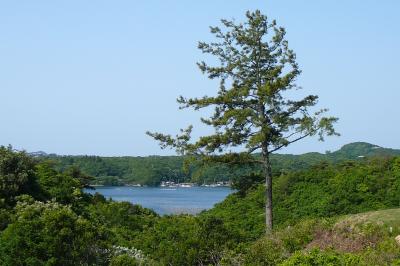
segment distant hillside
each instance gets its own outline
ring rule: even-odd
[[[238,175],[244,174],[249,169],[235,169],[224,166],[220,166],[210,167],[199,172],[194,169],[187,175],[182,170],[183,158],[178,156],[158,156],[136,157],[110,157],[88,156],[62,156],[51,154],[49,155],[43,152],[37,152],[32,155],[43,160],[50,160],[55,162],[57,169],[62,171],[72,166],[76,166],[80,168],[87,174],[96,177],[95,183],[109,185],[136,184],[143,184],[153,186],[157,185],[162,181],[172,180],[178,182],[184,182],[211,183],[217,181],[227,181]],[[343,146],[340,150],[323,154],[315,152],[307,153],[301,155],[283,154],[276,154],[272,155],[271,159],[273,166],[273,171],[278,174],[282,172],[304,169],[314,165],[325,161],[335,163],[348,160],[362,160],[367,157],[383,157],[400,156],[400,150],[379,147],[379,146],[363,142],[355,142]]]
[[[324,161],[336,163],[348,160],[361,160],[365,158],[378,157],[387,157],[400,156],[400,150],[395,149],[385,148],[379,146],[364,142],[355,142],[343,146],[342,148],[336,151],[323,154],[316,152],[312,152],[299,155],[283,154],[274,154],[271,159],[273,164],[280,170],[296,170],[308,168],[309,166],[314,165],[320,163]]]
[[[374,157],[379,156],[377,157],[388,156],[396,156],[400,155],[400,150],[385,148],[379,146],[364,142],[354,142],[356,143],[351,143],[343,146],[340,150],[327,154],[327,156],[334,160],[353,159],[357,158],[370,157]]]

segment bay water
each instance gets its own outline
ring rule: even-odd
[[[152,209],[160,215],[169,214],[179,214],[181,213],[196,214],[204,210],[212,208],[215,204],[224,200],[229,194],[233,192],[229,187],[179,187],[175,188],[161,187],[139,187],[117,186],[102,187],[96,187],[95,190],[86,190],[86,192],[93,194],[97,192],[108,198],[110,198],[116,201],[127,201],[134,204],[138,204],[144,207]]]

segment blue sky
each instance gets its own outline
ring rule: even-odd
[[[398,79],[400,67],[400,1],[353,0],[307,1],[286,0],[254,1],[154,1],[27,1],[0,1],[0,145],[12,144],[16,148],[31,151],[41,150],[61,154],[132,155],[173,154],[173,151],[161,151],[156,143],[145,134],[146,130],[174,133],[189,124],[194,124],[197,136],[211,131],[199,124],[200,113],[179,110],[175,100],[179,95],[190,96],[212,95],[216,92],[217,84],[205,78],[194,63],[205,58],[196,48],[198,41],[210,41],[209,25],[218,25],[221,18],[233,18],[242,21],[246,10],[260,9],[286,29],[290,47],[296,52],[303,73],[298,82],[306,94],[320,95],[319,107],[329,107],[331,114],[340,118],[337,128],[342,137],[328,138],[322,143],[312,139],[297,143],[281,152],[288,153],[334,150],[345,144],[355,141],[366,141],[385,147],[400,148],[399,102],[400,88]]]

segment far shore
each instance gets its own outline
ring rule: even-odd
[[[135,185],[129,184],[121,184],[117,185],[107,184],[91,184],[90,186],[94,188],[101,187],[129,187],[148,188],[187,188],[198,187],[217,188],[225,187],[229,188],[232,186],[228,185],[224,185],[212,184],[202,185],[182,186],[164,186],[160,185],[156,186],[143,185],[133,184]]]

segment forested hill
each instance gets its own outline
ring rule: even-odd
[[[185,182],[210,183],[218,181],[227,181],[246,171],[245,169],[234,169],[223,166],[210,167],[200,172],[193,169],[189,174],[185,174],[182,169],[183,158],[179,156],[158,156],[136,157],[110,157],[88,156],[62,156],[53,154],[49,155],[42,152],[36,152],[31,154],[41,160],[50,160],[54,162],[57,169],[63,171],[73,166],[79,167],[82,171],[91,176],[95,177],[95,184],[113,185],[136,184],[155,186],[161,182],[171,180],[177,182]],[[300,155],[282,154],[274,154],[271,159],[275,173],[304,169],[308,167],[325,161],[334,163],[349,160],[362,160],[366,157],[372,157],[393,156],[400,155],[400,150],[384,148],[371,144],[363,142],[357,142],[343,146],[340,150],[323,154],[315,152]]]
[[[233,193],[212,208],[197,215],[170,215],[160,216],[151,210],[130,203],[107,200],[99,194],[91,195],[82,191],[88,184],[88,178],[77,169],[61,173],[55,170],[48,163],[35,160],[24,152],[19,152],[0,146],[0,265],[108,265],[112,266],[133,265],[255,265],[366,265],[400,265],[400,246],[395,239],[400,233],[400,212],[399,207],[400,181],[400,157],[366,159],[341,163],[322,163],[304,170],[292,171],[275,177],[273,184],[274,214],[275,230],[270,234],[265,234],[265,187],[261,184]]]

